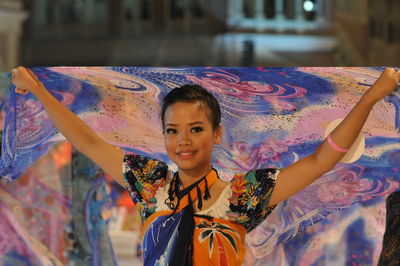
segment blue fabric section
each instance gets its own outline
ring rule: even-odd
[[[173,254],[174,245],[177,237],[178,229],[182,216],[182,211],[180,211],[171,216],[170,215],[157,217],[149,226],[144,234],[142,244],[144,255],[144,265],[148,266],[153,265],[167,265],[170,260],[170,255]]]

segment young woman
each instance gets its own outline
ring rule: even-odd
[[[144,265],[241,265],[245,251],[245,235],[263,221],[278,203],[296,193],[333,168],[351,146],[357,137],[374,105],[395,89],[400,79],[400,72],[393,69],[386,69],[371,88],[367,91],[349,114],[318,148],[314,153],[283,169],[255,169],[247,173],[234,175],[231,182],[225,182],[218,178],[218,174],[211,164],[213,146],[221,141],[223,129],[220,123],[221,112],[218,102],[209,92],[197,85],[189,85],[174,89],[164,99],[161,116],[166,151],[169,157],[178,167],[177,173],[171,173],[165,163],[150,158],[132,154],[125,155],[122,151],[104,141],[80,119],[55,99],[30,70],[20,67],[12,71],[13,79],[17,93],[33,93],[40,101],[61,133],[81,152],[90,158],[127,190],[138,208],[144,222],[143,243]]]

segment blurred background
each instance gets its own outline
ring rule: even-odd
[[[108,65],[145,66],[306,66],[398,66],[400,55],[400,17],[396,11],[400,9],[400,1],[395,0],[225,0],[0,0],[0,72],[8,72],[17,65],[35,66]]]

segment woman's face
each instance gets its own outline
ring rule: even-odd
[[[178,167],[178,168],[194,175],[200,175],[210,170],[213,145],[220,142],[222,131],[221,125],[213,131],[212,124],[207,115],[208,108],[198,102],[191,103],[185,102],[178,102],[169,106],[166,110],[164,118],[164,138],[166,150],[169,157]]]

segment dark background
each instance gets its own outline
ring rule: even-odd
[[[0,0],[0,72],[8,72],[17,65],[35,66],[106,65],[149,66],[349,66],[397,66],[400,58],[400,17],[396,11],[400,9],[400,1],[396,0],[235,0],[22,0]]]

